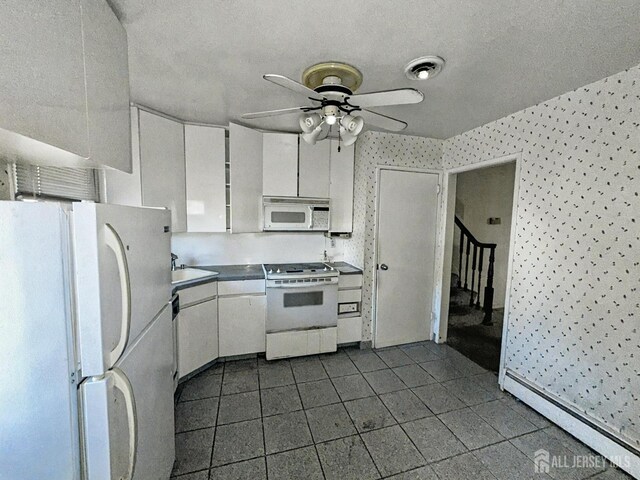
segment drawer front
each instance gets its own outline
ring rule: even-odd
[[[209,298],[215,297],[217,294],[217,282],[212,282],[188,288],[178,291],[180,308],[182,309],[192,304],[197,303]]]
[[[291,331],[266,334],[266,356],[267,360],[333,352],[337,350],[337,327],[331,327],[329,328]]]
[[[362,275],[358,274],[351,274],[349,275],[340,275],[339,280],[339,289],[350,288],[357,288],[362,287]]]
[[[220,281],[218,284],[218,294],[222,296],[225,295],[258,294],[265,294],[265,280],[260,279],[258,280],[226,281]]]
[[[340,344],[358,342],[362,339],[362,317],[339,318],[338,317],[337,339],[337,343]]]
[[[361,289],[356,289],[354,290],[338,290],[338,303],[346,303],[361,302]]]

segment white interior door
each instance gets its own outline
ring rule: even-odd
[[[80,400],[82,411],[85,476],[93,480],[105,480],[117,478],[140,480],[169,478],[174,459],[173,354],[173,332],[171,309],[167,306],[129,349],[116,365],[103,376],[87,379],[80,387]]]
[[[77,321],[79,337],[82,376],[101,375],[112,367],[170,299],[170,234],[164,227],[170,225],[169,211],[163,209],[139,208],[105,204],[75,203],[73,207],[74,264],[75,270]]]
[[[438,201],[438,175],[429,173],[381,169],[378,185],[377,252],[375,347],[381,347],[408,343],[429,339],[433,294]]]

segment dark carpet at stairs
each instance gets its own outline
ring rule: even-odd
[[[481,325],[485,314],[482,310],[468,306],[469,293],[454,289],[451,296],[451,303],[449,309],[449,314],[447,342],[450,346],[486,369],[497,373],[499,369],[503,317],[504,309],[495,309],[493,313],[493,326],[487,326]]]

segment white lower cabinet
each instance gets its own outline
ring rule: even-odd
[[[362,339],[362,316],[341,318],[339,315],[337,330],[337,343],[342,344],[360,342]]]
[[[219,356],[230,356],[256,353],[265,351],[265,328],[266,306],[266,295],[237,295],[239,296],[220,297],[218,306],[219,316]]]
[[[219,357],[218,350],[218,301],[216,298],[182,308],[178,316],[178,363],[179,377],[181,378]]]

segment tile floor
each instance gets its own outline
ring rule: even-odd
[[[219,363],[180,386],[176,412],[176,459],[172,478],[183,480],[298,479],[310,480],[391,479],[503,479],[507,480],[537,478],[615,480],[629,477],[614,468],[552,468],[548,475],[535,473],[533,459],[535,450],[545,448],[553,455],[576,455],[592,453],[588,448],[509,395],[499,390],[496,377],[448,346],[424,342],[419,344],[376,350],[343,349],[334,354],[268,362],[260,358]]]

